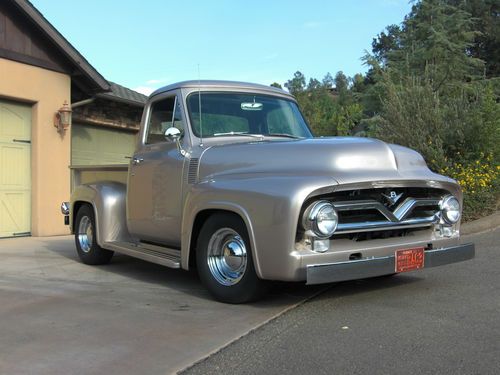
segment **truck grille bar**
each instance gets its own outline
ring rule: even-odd
[[[366,212],[371,210],[381,214],[382,220],[361,220],[353,222],[343,222],[340,218],[336,234],[340,234],[356,232],[371,231],[381,229],[398,229],[422,227],[428,226],[439,221],[439,205],[440,199],[436,198],[407,198],[392,211],[382,203],[374,200],[332,202],[335,208],[339,213],[357,211]],[[432,215],[418,216],[412,216],[414,210],[419,207],[429,207],[432,211]]]

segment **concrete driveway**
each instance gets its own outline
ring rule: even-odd
[[[175,372],[190,365],[321,290],[299,284],[278,286],[262,302],[246,305],[228,305],[215,302],[203,288],[195,274],[167,268],[116,254],[111,264],[104,266],[87,266],[79,262],[72,237],[0,239],[0,374],[113,374],[117,373],[136,374],[163,374]]]

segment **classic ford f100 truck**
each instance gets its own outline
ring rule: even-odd
[[[457,262],[474,257],[474,244],[460,244],[459,238],[462,197],[460,188],[454,180],[432,172],[418,153],[403,147],[368,138],[346,137],[314,138],[293,96],[283,90],[254,84],[217,81],[194,81],[175,84],[158,90],[151,95],[145,108],[136,148],[129,165],[72,166],[74,188],[69,203],[63,203],[62,210],[74,236],[79,257],[86,264],[108,263],[115,251],[174,268],[196,268],[203,283],[217,300],[232,303],[246,302],[260,297],[268,280],[297,281],[315,284],[387,275]]]

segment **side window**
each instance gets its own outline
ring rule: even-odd
[[[146,140],[146,144],[151,144],[165,142],[164,134],[167,129],[172,126],[173,120],[173,116],[175,101],[175,96],[164,99],[158,101],[153,103],[150,114],[147,133]]]

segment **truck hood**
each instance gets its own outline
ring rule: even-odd
[[[426,180],[430,179],[450,182],[454,180],[435,174],[429,170],[422,156],[413,150],[400,146],[388,144],[375,139],[354,137],[332,137],[295,140],[271,141],[226,144],[213,146],[205,150],[200,159],[199,176],[199,181],[214,180],[236,175],[243,175],[247,176],[268,174],[272,175],[307,176],[329,176],[339,184],[393,180]]]

